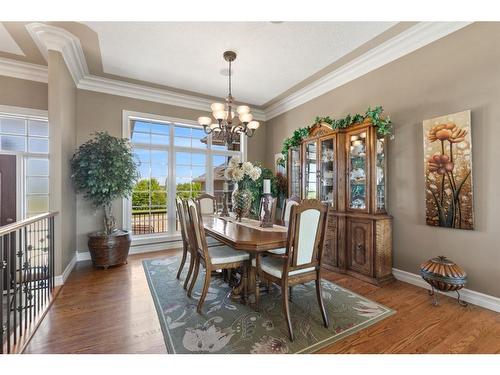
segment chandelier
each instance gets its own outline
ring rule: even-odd
[[[198,122],[203,128],[206,134],[213,134],[220,140],[225,142],[228,147],[240,139],[240,135],[244,134],[249,137],[252,137],[255,131],[260,125],[258,121],[254,121],[249,107],[245,105],[241,105],[236,108],[238,116],[238,121],[235,117],[234,109],[234,100],[231,89],[231,63],[235,60],[237,55],[234,51],[226,51],[223,55],[224,59],[229,63],[229,92],[225,103],[214,103],[211,105],[212,115],[216,122],[214,124],[211,117],[199,117]]]

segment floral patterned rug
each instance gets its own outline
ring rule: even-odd
[[[324,328],[316,297],[314,282],[294,286],[290,306],[295,338],[293,342],[289,341],[287,326],[282,314],[280,287],[273,286],[269,293],[261,292],[260,311],[256,311],[251,307],[230,299],[230,287],[219,277],[212,278],[211,284],[201,314],[196,313],[196,307],[202,288],[204,274],[200,273],[193,291],[193,298],[189,298],[182,286],[187,272],[186,266],[179,281],[175,278],[178,269],[180,257],[169,257],[164,259],[144,260],[143,264],[155,305],[157,310],[168,353],[310,353],[317,350],[371,325],[395,313],[395,311],[365,298],[326,280],[322,281],[324,302],[330,322],[330,328]]]

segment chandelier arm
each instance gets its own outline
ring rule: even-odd
[[[212,129],[205,125],[204,124],[203,129],[205,133],[206,134],[208,135],[212,133],[213,131]]]

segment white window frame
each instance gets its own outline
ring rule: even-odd
[[[206,192],[211,195],[214,191],[212,157],[213,155],[232,156],[240,156],[245,162],[247,153],[247,137],[241,136],[240,146],[241,150],[237,151],[212,150],[212,137],[208,136],[207,148],[202,148],[198,149],[189,147],[174,146],[174,132],[170,131],[169,145],[167,147],[169,155],[168,164],[168,184],[175,185],[175,154],[178,150],[192,153],[198,151],[206,155]],[[196,121],[154,114],[126,110],[122,110],[122,134],[123,138],[131,139],[131,120],[141,120],[149,122],[163,123],[171,125],[179,125],[201,129],[203,128]],[[167,197],[169,210],[167,212],[168,232],[142,235],[133,235],[133,245],[139,245],[169,240],[180,239],[180,233],[174,230],[176,219],[175,209],[171,209],[175,204],[175,200],[176,194],[169,193]],[[132,227],[131,219],[132,205],[131,198],[126,198],[122,200],[122,225],[124,229],[131,231]],[[176,191],[169,186],[168,192]],[[146,146],[150,148],[151,144]],[[164,150],[165,146],[160,148]]]
[[[25,182],[26,178],[25,174],[26,168],[25,164],[28,157],[48,159],[49,163],[49,179],[53,169],[51,155],[49,145],[49,153],[32,153],[25,151],[8,151],[0,150],[0,154],[5,155],[12,155],[16,156],[16,212],[17,220],[21,220],[25,218],[27,214],[26,208],[27,206],[27,193],[25,189]],[[27,120],[31,120],[48,121],[48,127],[49,135],[48,137],[50,146],[51,127],[48,118],[48,111],[30,108],[12,106],[0,105],[0,115],[9,117],[20,118]],[[50,208],[51,192],[49,183],[49,193],[48,191],[49,206]]]

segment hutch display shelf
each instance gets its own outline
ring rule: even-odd
[[[310,129],[308,137],[303,140],[300,146],[289,150],[287,171],[289,184],[289,196],[319,199],[329,205],[328,224],[323,259],[323,266],[338,272],[346,273],[375,284],[383,284],[393,280],[392,271],[392,217],[385,211],[386,193],[386,139],[378,135],[376,129],[368,120],[345,129],[334,130],[327,124],[316,124]]]

